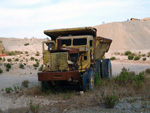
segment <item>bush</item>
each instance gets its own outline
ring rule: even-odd
[[[131,72],[128,72],[130,71],[125,68],[122,68],[122,70],[120,74],[119,73],[119,77],[118,75],[115,79],[114,77],[115,82],[119,84],[120,85],[124,85],[128,82],[132,82],[133,78],[133,75],[132,77]]]
[[[29,44],[30,43],[25,43],[24,46],[28,46]]]
[[[1,56],[0,59],[1,60],[2,60]]]
[[[111,57],[110,60],[116,60],[116,58],[115,57]]]
[[[22,83],[22,86],[28,88],[30,82],[28,80],[24,80]]]
[[[39,56],[41,54],[38,52],[37,51],[36,56]]]
[[[143,61],[146,61],[146,58],[143,58]]]
[[[7,59],[8,62],[11,62],[11,59]]]
[[[118,96],[114,95],[107,95],[104,99],[105,104],[107,108],[113,108],[114,106],[119,100]]]
[[[28,51],[25,51],[25,54],[28,54]]]
[[[41,65],[39,69],[39,71],[43,71],[43,65]]]
[[[134,60],[139,60],[140,58],[140,56],[135,56]]]
[[[0,67],[0,73],[3,73],[3,71]]]
[[[5,65],[7,69],[10,69],[11,68],[11,64],[9,63],[8,63]]]
[[[3,62],[5,62],[5,58],[3,58]]]
[[[24,69],[24,65],[23,64],[19,64],[19,68]]]
[[[18,57],[17,59],[16,57],[15,61],[19,61]]]
[[[138,88],[143,85],[145,77],[144,78],[143,73],[139,73],[139,75],[134,76],[133,81],[136,88]]]
[[[33,66],[36,67],[34,68],[39,67],[39,63],[37,61],[35,65],[34,63]]]
[[[129,55],[133,53],[131,51],[127,51],[126,50],[125,55]]]
[[[129,55],[128,56],[128,60],[133,60],[134,56],[131,54]]]
[[[31,61],[35,61],[33,60],[36,58],[32,57],[30,59]]]

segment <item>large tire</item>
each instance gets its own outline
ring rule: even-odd
[[[112,67],[110,59],[103,59],[102,64],[102,77],[108,78],[111,79],[112,77]]]
[[[83,76],[82,77],[82,90],[84,91],[88,90],[86,89],[93,90],[94,88],[95,80],[94,75],[94,73],[91,67],[88,71],[84,72]]]
[[[88,88],[89,90],[93,90],[94,89],[95,81],[94,73],[92,69],[90,68],[88,72]]]
[[[96,71],[98,74],[99,80],[102,76],[102,73],[101,68],[102,64],[101,60],[97,60],[96,63]]]

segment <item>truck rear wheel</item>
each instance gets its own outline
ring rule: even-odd
[[[112,67],[110,59],[103,59],[102,64],[102,77],[105,77],[111,79],[112,77]]]
[[[95,89],[94,88],[95,81],[93,69],[92,71],[91,67],[88,71],[84,72],[83,76],[82,77],[82,88],[85,92],[87,89],[91,90]]]
[[[102,77],[101,68],[102,64],[101,60],[97,60],[96,63],[96,72],[98,73],[98,77],[101,78]]]

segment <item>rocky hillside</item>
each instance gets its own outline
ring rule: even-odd
[[[127,21],[123,22],[117,22],[104,24],[96,26],[94,27],[97,28],[98,32],[97,34],[100,36],[101,36],[112,39],[113,40],[112,44],[110,48],[110,50],[149,50],[150,48],[150,21]]]

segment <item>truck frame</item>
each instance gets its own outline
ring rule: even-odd
[[[43,90],[46,89],[51,86],[61,82],[66,82],[70,84],[74,84],[78,85],[81,89],[85,90],[89,89],[90,90],[94,89],[95,79],[96,72],[99,78],[100,79],[105,77],[110,78],[112,78],[112,68],[110,59],[103,59],[105,53],[108,52],[112,40],[110,39],[97,36],[97,31],[95,28],[91,27],[82,27],[78,28],[70,28],[62,29],[46,30],[43,32],[53,40],[43,41],[42,45],[43,53],[43,63],[44,67],[42,71],[38,73],[38,80],[41,81]]]

